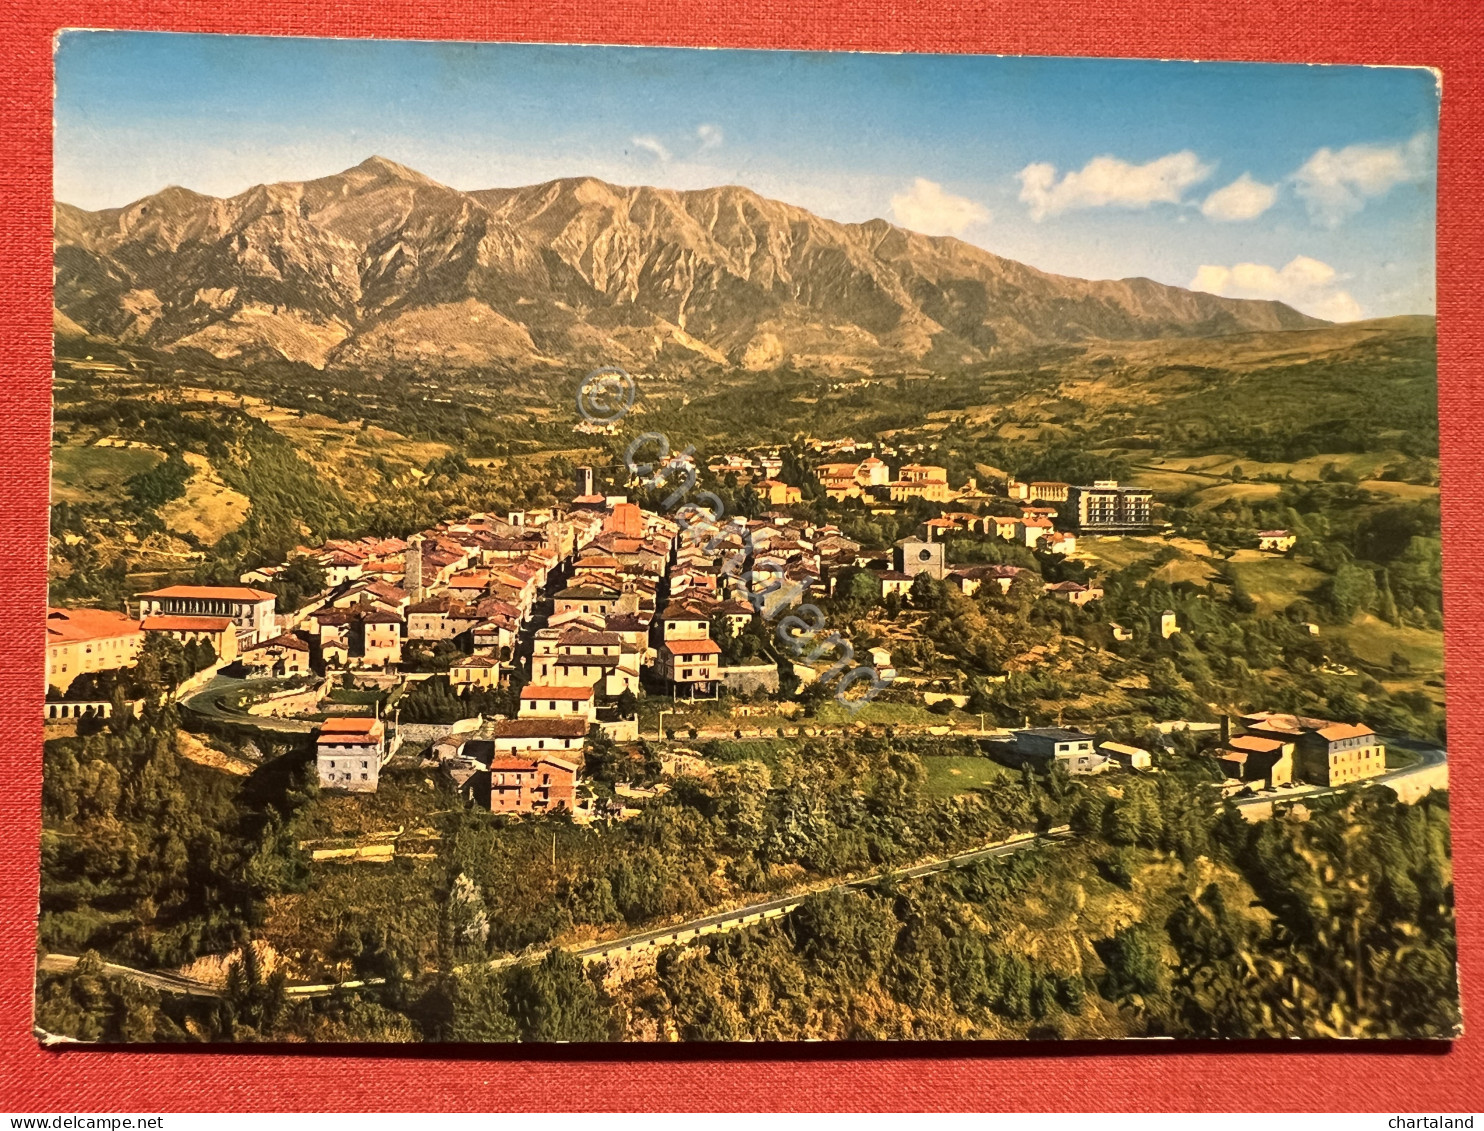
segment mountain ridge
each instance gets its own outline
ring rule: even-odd
[[[1087,280],[1051,274],[950,237],[927,236],[875,218],[858,224],[830,220],[739,186],[678,190],[613,185],[591,177],[563,178],[524,187],[459,191],[384,157],[373,156],[346,171],[305,181],[260,184],[223,199],[172,186],[121,207],[90,212],[59,201],[55,206],[55,302],[60,326],[155,347],[191,346],[228,358],[285,357],[327,369],[341,366],[464,369],[616,364],[685,371],[720,365],[874,371],[942,370],[980,362],[1004,350],[1087,341],[1190,337],[1329,326],[1276,301],[1230,299],[1141,279]]]

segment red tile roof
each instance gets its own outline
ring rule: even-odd
[[[555,766],[575,774],[577,770],[576,764],[563,759],[545,755],[534,751],[530,757],[516,757],[506,756],[490,762],[490,771],[515,772],[534,772],[539,765],[546,764]]]
[[[676,640],[668,642],[662,646],[673,655],[696,654],[719,654],[721,650],[719,644],[709,639],[698,639],[694,640]],[[600,657],[591,657],[592,660]]]
[[[285,648],[292,651],[301,651],[306,652],[310,650],[307,642],[294,635],[286,633],[245,649],[246,653],[272,648]]]
[[[49,608],[46,623],[48,642],[55,643],[132,636],[140,634],[139,623],[129,616],[109,610],[82,608],[75,609]]]
[[[583,701],[593,698],[594,694],[593,687],[548,686],[532,685],[527,684],[522,690],[520,699]]]
[[[1374,736],[1374,730],[1362,724],[1332,723],[1317,730],[1318,735],[1328,741],[1334,741],[1351,738]]]
[[[368,734],[373,733],[382,726],[381,720],[371,717],[349,716],[327,718],[321,725],[321,734],[344,734],[363,733]]]
[[[243,586],[210,586],[176,585],[142,594],[146,598],[165,598],[210,599],[250,602],[256,602],[275,599],[275,594]]]
[[[559,646],[595,646],[616,647],[622,644],[622,637],[616,632],[591,632],[576,628],[572,628],[562,632],[558,640]]]
[[[1234,750],[1264,753],[1280,752],[1285,744],[1282,740],[1265,738],[1253,735],[1235,737],[1229,740],[1229,744]]]

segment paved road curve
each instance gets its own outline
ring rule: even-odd
[[[647,931],[577,949],[573,952],[585,960],[603,959],[615,954],[637,952],[652,946],[685,942],[702,935],[735,929],[767,919],[779,917],[799,906],[808,896],[827,891],[841,892],[869,885],[890,876],[914,879],[991,858],[1005,856],[1034,848],[1061,843],[1072,838],[1069,830],[1064,826],[1042,835],[1026,834],[1001,843],[903,869],[887,870],[833,886],[731,909],[671,926]]]
[[[254,715],[223,710],[218,704],[218,698],[251,684],[258,688],[265,684],[262,680],[250,681],[218,674],[199,689],[181,698],[180,704],[184,709],[204,718],[239,726],[249,726],[263,730],[295,735],[307,734],[320,725],[315,721],[266,715]]]
[[[166,992],[203,997],[222,997],[223,991],[221,987],[165,971],[145,971],[104,961],[103,970],[105,974],[117,977],[125,977]],[[49,973],[65,973],[77,965],[79,958],[74,956],[50,953],[41,958],[39,965],[40,970]]]

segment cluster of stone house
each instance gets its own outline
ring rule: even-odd
[[[715,457],[708,461],[707,468],[719,478],[733,477],[740,486],[776,478],[781,472],[784,460],[778,447],[744,452],[731,452]]]
[[[1386,771],[1385,747],[1373,729],[1363,724],[1263,711],[1241,716],[1243,733],[1224,739],[1213,755],[1231,788],[1275,789],[1295,783],[1332,787],[1377,777]],[[1098,743],[1094,735],[1072,728],[1044,727],[1013,731],[1016,755],[1046,766],[1061,765],[1074,774],[1094,774],[1118,767],[1147,770],[1152,764],[1148,750],[1113,742]]]
[[[560,578],[537,576],[533,592],[550,591],[551,611],[539,625],[528,623],[527,592],[503,595],[516,614],[509,643],[492,652],[480,628],[462,629],[463,622],[490,610],[468,607],[476,595],[449,590],[485,580],[464,570],[441,583],[437,595],[409,608],[409,636],[472,632],[473,653],[449,669],[454,687],[495,686],[508,671],[517,634],[530,645],[529,666],[516,718],[491,720],[435,746],[435,755],[470,797],[499,813],[530,813],[574,808],[578,773],[589,728],[598,720],[599,704],[639,690],[646,668],[661,679],[664,634],[656,624],[657,606],[669,580],[679,528],[675,520],[644,510],[629,501],[596,493],[589,469],[579,469],[578,493],[560,520],[570,539],[549,544],[559,552]]]
[[[1084,486],[1054,481],[1022,482],[1011,477],[1003,482],[1000,496],[980,492],[974,480],[954,496],[961,505],[972,503],[981,509],[977,512],[947,513],[932,521],[940,534],[962,530],[994,536],[1033,548],[1068,554],[1075,551],[1075,533],[1131,533],[1149,530],[1154,524],[1152,490],[1123,485],[1108,479]]]
[[[888,464],[874,454],[858,461],[833,461],[816,465],[814,472],[827,499],[838,502],[850,499],[880,502],[902,503],[920,499],[930,502],[947,503],[957,496],[949,486],[947,469],[943,466],[911,462],[899,463],[894,478]]]
[[[1229,780],[1271,789],[1299,781],[1322,786],[1336,786],[1379,776],[1386,771],[1385,747],[1373,729],[1363,724],[1337,722],[1320,718],[1262,711],[1240,717],[1245,733],[1227,739],[1217,754],[1218,763]]]
[[[931,458],[922,448],[857,447],[848,437],[816,448],[831,460],[815,467],[827,497],[893,504],[921,500],[978,508],[946,511],[885,551],[865,549],[838,528],[777,510],[799,502],[799,490],[778,480],[783,461],[777,452],[721,457],[710,469],[748,482],[771,509],[684,531],[675,520],[597,491],[592,468],[579,468],[576,495],[567,507],[473,516],[400,537],[333,540],[295,551],[323,569],[327,588],[296,609],[280,614],[266,589],[293,561],[247,572],[238,586],[172,586],[141,595],[139,616],[96,610],[48,610],[48,678],[62,690],[81,673],[131,665],[151,631],[212,644],[219,663],[238,663],[248,675],[283,676],[340,671],[395,672],[410,645],[455,642],[459,655],[447,672],[451,687],[461,692],[499,687],[517,673],[524,681],[515,718],[484,721],[437,747],[437,757],[466,789],[497,812],[521,813],[573,808],[587,732],[612,701],[645,685],[682,698],[711,697],[727,678],[712,625],[723,619],[735,633],[865,572],[883,596],[904,595],[923,572],[971,596],[990,584],[1007,593],[1018,580],[1034,583],[1047,597],[1082,607],[1104,595],[1096,582],[1042,583],[1035,571],[1004,564],[949,566],[944,540],[971,533],[1059,553],[1075,551],[1075,535],[1055,527],[1063,513],[1078,531],[1138,529],[1150,524],[1150,492],[1099,481],[1090,487],[1009,479],[992,495],[972,480],[955,493],[942,466],[896,460]],[[1332,785],[1381,772],[1385,755],[1372,732],[1317,720],[1253,716],[1220,755],[1223,767],[1237,780],[1281,784],[1287,774]],[[316,739],[320,781],[326,788],[373,792],[396,740],[381,720],[334,718],[323,725]],[[1057,760],[1080,774],[1118,765],[1148,769],[1149,752],[1094,740],[1081,732],[1044,728],[1017,732],[1017,745],[1027,756]],[[1171,612],[1155,628],[1165,637],[1180,630]],[[890,669],[890,654],[878,649],[871,658],[878,671]],[[548,595],[552,612],[538,620],[536,604]]]
[[[403,539],[336,540],[302,552],[325,568],[328,590],[293,613],[291,632],[267,645],[262,663],[244,654],[243,665],[274,674],[292,674],[302,662],[316,670],[393,670],[403,662],[403,649],[412,642],[461,641],[471,657],[449,674],[456,688],[497,686],[543,587],[577,549],[597,536],[602,522],[593,515],[540,510],[499,516],[479,514],[457,523],[443,523]],[[295,638],[308,648],[298,648],[288,637]]]
[[[875,489],[884,489],[888,492],[892,481],[888,465],[874,454],[859,461],[838,461],[816,465],[815,473],[827,498],[836,502],[854,498],[880,497],[883,492]]]

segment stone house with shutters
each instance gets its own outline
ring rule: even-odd
[[[379,772],[388,757],[385,724],[379,719],[363,717],[340,717],[328,719],[322,724],[316,740],[316,762],[319,781],[322,788],[363,792],[376,792],[379,780]]]
[[[80,674],[134,667],[145,638],[138,621],[122,612],[97,609],[53,608],[48,609],[46,621],[47,683],[65,693]]]
[[[475,655],[460,660],[451,665],[448,674],[450,685],[454,691],[461,694],[470,689],[490,689],[499,685],[501,672],[500,660],[488,655]]]
[[[709,695],[715,690],[720,657],[720,646],[708,638],[677,638],[666,641],[658,649],[659,671],[661,677],[677,697],[683,694],[696,695]]]
[[[589,724],[582,717],[527,717],[511,720],[500,720],[495,723],[491,739],[494,756],[513,755],[528,755],[532,752],[547,752],[580,760]]]
[[[499,756],[489,764],[490,811],[497,813],[537,814],[564,810],[570,812],[575,808],[578,764],[555,755]]]
[[[519,718],[554,719],[580,719],[590,723],[595,716],[596,706],[595,688],[589,687],[549,685],[540,685],[532,683],[522,687],[519,708]]]

